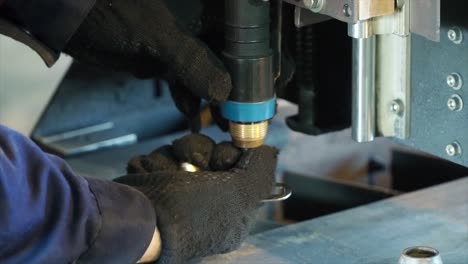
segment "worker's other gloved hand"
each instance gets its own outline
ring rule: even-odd
[[[181,0],[97,0],[95,5],[69,42],[64,51],[79,60],[85,62],[118,70],[131,72],[139,77],[165,77],[171,81],[172,94],[179,109],[190,118],[198,114],[200,103],[200,97],[208,100],[214,103],[226,100],[231,90],[231,79],[223,64],[206,44],[217,46],[211,41],[202,42],[195,35],[218,42],[222,37],[222,29],[219,37],[213,36],[220,26],[211,27],[218,21],[210,21],[213,17],[205,13],[214,7],[207,2],[212,2],[218,6],[222,1],[195,0],[191,1]],[[223,11],[222,6],[216,12]]]
[[[277,157],[277,150],[271,147],[264,146],[253,150],[241,151],[229,143],[216,144],[206,136],[194,134],[175,141],[172,146],[165,146],[146,156],[135,157],[129,164],[128,169],[129,175],[116,179],[117,182],[133,186],[142,192],[153,202],[157,217],[157,225],[161,234],[162,248],[160,263],[183,263],[190,259],[228,252],[237,248],[246,236],[254,219],[255,211],[260,204],[262,199],[268,198],[272,191]],[[181,162],[188,162],[200,168],[200,171],[192,173],[181,171],[179,166]]]

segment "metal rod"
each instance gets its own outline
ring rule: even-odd
[[[352,134],[353,139],[358,142],[364,142],[373,141],[375,137],[376,118],[375,97],[375,62],[376,42],[375,35],[367,38],[353,38],[353,84],[352,82],[353,93]]]

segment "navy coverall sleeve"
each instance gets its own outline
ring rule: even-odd
[[[6,9],[4,12],[12,22],[26,30],[36,38],[51,49],[56,52],[62,51],[68,41],[82,22],[94,4],[96,0],[3,0],[2,8]]]
[[[3,126],[0,126],[0,264],[43,263],[135,263],[142,256],[149,245],[156,226],[155,213],[149,200],[141,193],[130,187],[111,182],[77,176],[61,158],[44,153],[29,139]]]

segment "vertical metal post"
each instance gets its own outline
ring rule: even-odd
[[[364,142],[373,141],[375,137],[376,123],[375,90],[375,67],[376,41],[375,36],[370,36],[366,38],[353,38],[353,79],[352,83],[353,93],[352,129],[352,136],[355,141],[360,142]]]

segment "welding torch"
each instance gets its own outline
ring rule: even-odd
[[[271,47],[270,28],[270,1],[258,0],[225,0],[225,47],[223,53],[224,62],[231,75],[233,88],[229,98],[221,107],[221,113],[229,122],[229,130],[234,144],[241,148],[255,148],[263,145],[268,131],[269,120],[274,117],[276,110],[276,100],[274,88],[274,53]]]

